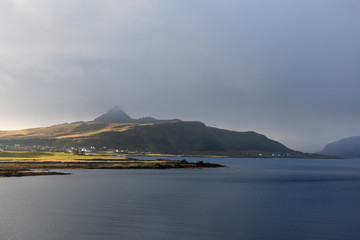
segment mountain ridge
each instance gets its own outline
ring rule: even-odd
[[[327,144],[324,148],[320,153],[321,154],[325,154],[340,157],[350,158],[355,157],[360,157],[360,136],[354,136],[350,137],[344,138],[334,142]]]
[[[128,149],[132,151],[160,153],[165,154],[199,154],[208,155],[210,154],[235,156],[245,151],[254,152],[265,152],[294,153],[294,151],[277,142],[257,133],[251,131],[247,132],[236,132],[206,126],[204,123],[195,121],[183,121],[179,122],[171,122],[144,124],[128,123],[103,123],[95,122],[69,125],[65,125],[6,132],[0,132],[0,142],[4,144],[37,145],[59,147],[71,147],[93,146],[100,148],[105,146],[111,149]]]
[[[69,124],[58,125],[47,127],[26,129],[17,131],[0,131],[0,141],[3,145],[40,146],[47,146],[60,149],[71,147],[84,147],[95,146],[96,148],[119,149],[126,149],[136,152],[147,152],[167,154],[206,155],[251,157],[260,156],[281,156],[298,156],[302,157],[303,153],[292,150],[280,143],[258,133],[252,131],[244,132],[239,132],[210,127],[199,121],[159,120],[150,117],[137,119],[133,119],[119,108],[115,107],[92,121]]]

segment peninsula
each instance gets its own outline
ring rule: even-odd
[[[66,175],[69,173],[62,172],[58,172],[59,169],[63,170],[70,169],[158,169],[181,168],[210,168],[225,167],[218,164],[206,163],[199,161],[195,163],[189,162],[185,160],[176,160],[176,161],[165,159],[147,160],[123,157],[111,156],[81,155],[75,155],[68,153],[57,153],[43,152],[39,153],[35,152],[0,152],[0,177],[11,177],[47,175]]]

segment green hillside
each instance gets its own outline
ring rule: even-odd
[[[106,147],[110,149],[127,149],[131,151],[135,151],[170,154],[183,154],[220,155],[235,156],[247,154],[262,153],[295,153],[283,145],[264,136],[253,132],[237,132],[208,127],[200,122],[190,122],[180,121],[178,122],[154,123],[145,124],[129,123],[101,123],[93,122],[63,125],[43,128],[28,129],[19,131],[6,131],[0,132],[0,141],[3,145],[20,144],[26,146],[36,145],[60,147],[77,147],[94,146],[98,148]]]

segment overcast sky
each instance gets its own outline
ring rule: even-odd
[[[149,116],[161,119],[174,118],[203,121],[207,125],[240,131],[252,130],[281,141],[296,149],[312,151],[324,144],[341,138],[360,134],[360,0],[125,0],[0,0],[0,129],[17,129],[49,125],[80,120],[90,120],[117,105],[134,118]]]

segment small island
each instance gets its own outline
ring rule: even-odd
[[[147,160],[124,157],[93,155],[76,155],[68,153],[32,152],[9,152],[5,151],[0,153],[0,177],[15,177],[28,176],[51,175],[68,175],[69,173],[60,172],[57,170],[72,169],[159,169],[182,168],[212,168],[225,167],[219,164],[207,163],[200,161],[194,163],[183,160],[171,160],[165,159]]]

